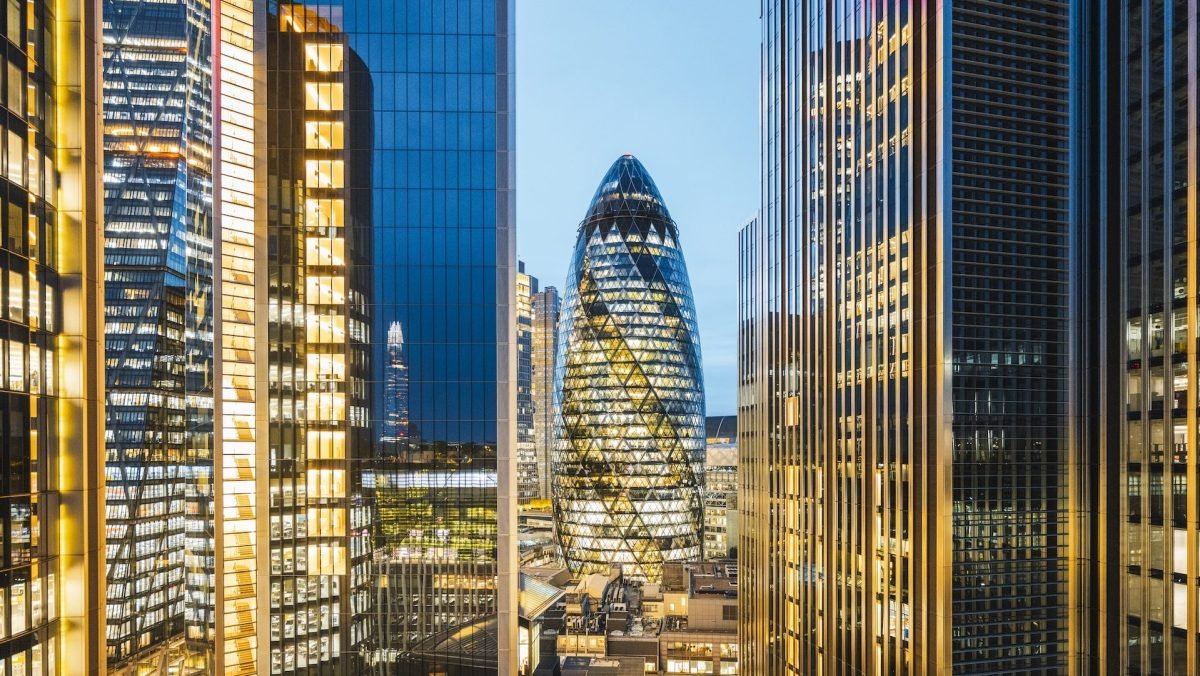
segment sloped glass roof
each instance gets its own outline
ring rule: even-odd
[[[592,200],[584,222],[594,218],[624,215],[649,216],[671,221],[671,216],[657,187],[643,164],[631,154],[625,154],[615,161],[604,176]]]

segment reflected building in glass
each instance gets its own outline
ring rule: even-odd
[[[270,484],[269,537],[270,666],[272,673],[352,673],[361,663],[360,648],[370,639],[370,574],[372,507],[364,501],[361,477],[376,444],[371,426],[373,361],[372,191],[355,187],[373,183],[373,81],[331,12],[300,4],[282,4],[267,17],[266,122],[267,340],[268,451]]]
[[[401,453],[405,444],[412,438],[411,422],[409,412],[409,374],[404,352],[404,337],[402,325],[398,322],[393,322],[388,326],[384,380],[385,384],[383,395],[383,429],[379,439],[379,454],[387,456]]]
[[[513,236],[512,73],[512,4],[480,1],[390,3],[373,0],[279,3],[227,0],[219,8],[216,181],[219,276],[217,457],[215,673],[408,673],[478,668],[510,674],[516,662],[516,471],[515,261]]]
[[[605,175],[579,228],[561,311],[552,478],[555,529],[565,561],[574,574],[605,573],[616,564],[631,578],[658,582],[664,562],[700,560],[702,549],[705,424],[701,358],[696,316],[677,227],[646,169],[632,154],[619,157]]]
[[[740,235],[739,401],[741,668],[748,673],[807,674],[837,671],[893,673],[1056,673],[1078,669],[1085,639],[1080,591],[1085,557],[1077,470],[1084,456],[1073,436],[1079,370],[1073,369],[1073,273],[1079,273],[1070,211],[1071,25],[1075,3],[1064,0],[935,3],[838,0],[827,3],[763,1],[762,150],[763,201],[759,220]]]
[[[104,1],[106,428],[108,655],[111,670],[181,662],[186,603],[197,593],[206,599],[206,583],[184,590],[186,569],[210,551],[207,497],[211,467],[211,286],[212,282],[211,179],[211,53],[209,3],[192,0],[156,3]]]

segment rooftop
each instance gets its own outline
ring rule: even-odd
[[[597,218],[626,215],[655,217],[671,222],[671,216],[657,187],[645,167],[636,157],[627,153],[616,160],[602,179],[592,200],[584,222]]]

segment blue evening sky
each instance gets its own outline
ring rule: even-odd
[[[578,225],[603,174],[624,151],[634,153],[652,174],[679,228],[699,315],[708,415],[736,413],[737,230],[756,212],[759,198],[759,3],[742,0],[516,0],[518,255],[541,284],[563,287]]]

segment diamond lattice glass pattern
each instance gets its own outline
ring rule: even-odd
[[[621,564],[625,576],[657,582],[663,561],[696,560],[701,556],[703,507],[704,405],[700,350],[695,311],[677,229],[652,179],[638,160],[626,154],[606,174],[579,229],[562,309],[556,391],[558,401],[553,466],[553,500],[558,539],[568,566],[575,575],[607,571],[612,564]]]

